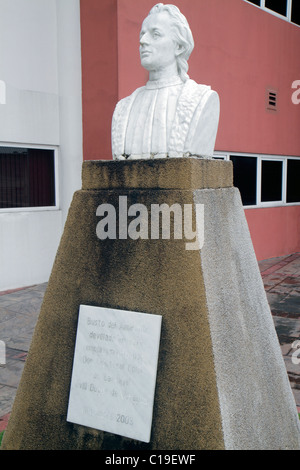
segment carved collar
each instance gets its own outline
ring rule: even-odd
[[[155,89],[162,88],[170,86],[180,85],[184,83],[178,75],[175,76],[165,79],[153,80],[149,80],[146,85],[146,89]]]

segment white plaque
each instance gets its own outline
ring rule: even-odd
[[[162,316],[158,315],[82,305],[80,307],[72,375],[68,410],[67,421],[146,442],[150,442],[154,398]]]

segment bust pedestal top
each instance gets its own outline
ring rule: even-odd
[[[195,158],[163,158],[151,160],[147,159],[131,160],[117,162],[117,161],[100,160],[84,161],[82,169],[82,189],[86,190],[115,189],[172,189],[187,190],[224,188],[233,186],[233,170],[231,161],[201,159]]]

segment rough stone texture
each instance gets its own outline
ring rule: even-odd
[[[210,324],[225,444],[226,449],[300,449],[300,427],[294,400],[258,265],[253,248],[239,192],[235,187],[226,189],[195,191],[194,201],[205,205],[205,241],[201,254],[201,260]]]
[[[177,189],[188,190],[208,188],[216,188],[231,187],[233,183],[232,161],[198,159],[200,158],[167,158],[165,159],[131,161],[87,161],[83,163],[82,174],[82,189],[165,189]]]
[[[118,206],[118,195],[128,195],[128,205],[138,202],[145,204],[150,209],[150,203],[193,203],[193,191],[178,190],[82,190],[75,193],[33,338],[2,447],[8,449],[222,449],[224,445],[205,295],[199,255],[198,251],[186,251],[184,240],[99,240],[96,235],[96,210],[99,204],[106,202]],[[79,304],[85,304],[145,312],[163,316],[151,441],[149,445],[140,442],[66,422],[67,410]],[[160,161],[155,163],[157,174]],[[142,162],[132,162],[140,167]]]
[[[264,292],[240,200],[236,190],[231,187],[232,175],[224,182],[223,176],[232,168],[226,162],[170,160],[119,162],[88,162],[83,165],[83,190],[75,193],[31,345],[2,447],[6,449],[154,449],[163,450],[243,448],[299,448],[299,428],[296,411]],[[162,315],[162,328],[151,442],[147,444],[66,422],[79,304],[111,307]],[[149,206],[154,203],[179,204],[205,203],[205,241],[202,251],[185,251],[185,240],[99,240],[96,235],[96,208],[102,203],[118,204],[118,195],[128,196],[128,205],[138,202]],[[194,191],[198,176],[199,188],[207,188],[210,184],[223,189],[202,189]]]

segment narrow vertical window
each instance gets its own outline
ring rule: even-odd
[[[262,160],[261,175],[261,202],[265,202],[282,201],[282,181],[283,163],[282,161],[268,160]]]
[[[257,184],[256,186],[257,174],[257,157],[231,156],[229,157],[233,163],[234,186],[236,186],[240,190],[242,201],[244,206],[250,205],[254,205],[257,203],[256,198],[256,192]]]
[[[287,203],[300,202],[300,160],[288,159],[287,166],[287,188],[286,201]]]

